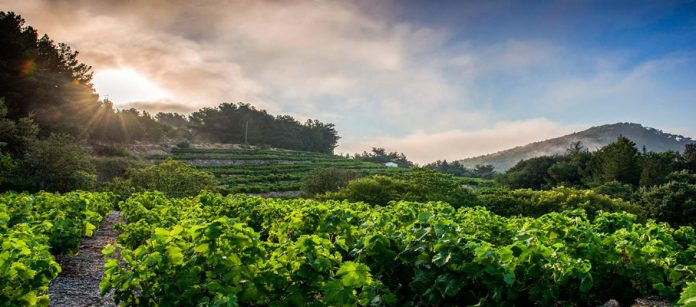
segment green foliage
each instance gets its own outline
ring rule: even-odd
[[[213,175],[207,172],[199,170],[194,167],[187,164],[173,160],[165,160],[156,165],[152,165],[141,168],[134,168],[127,171],[127,178],[115,180],[112,184],[111,191],[122,197],[127,197],[132,193],[150,190],[160,191],[171,197],[182,197],[195,195],[199,193],[203,190],[215,190],[217,187]]]
[[[680,166],[682,158],[679,153],[668,151],[669,152],[657,153],[645,153],[642,157],[641,165],[642,171],[640,177],[640,186],[653,186],[665,183],[668,175],[677,170],[683,168]]]
[[[550,180],[548,169],[558,161],[558,157],[554,157],[542,156],[544,157],[533,158],[521,161],[509,170],[501,180],[503,183],[512,188],[526,188],[539,189],[546,188]]]
[[[312,197],[318,194],[321,194],[329,192],[334,192],[346,186],[348,182],[359,175],[355,172],[350,170],[340,169],[333,167],[329,167],[330,168],[315,169],[302,178],[302,186],[300,191],[300,195],[306,197]]]
[[[111,195],[100,193],[73,192],[62,195],[42,192],[34,195],[11,193],[0,194],[0,305],[7,306],[36,305],[47,306],[49,301],[46,292],[50,281],[57,276],[61,269],[51,253],[73,252],[78,248],[80,240],[83,236],[92,236],[97,225],[110,210],[113,202]]]
[[[639,196],[641,205],[645,207],[650,217],[654,218],[658,220],[668,222],[672,225],[683,225],[696,226],[696,183],[681,181],[671,181],[665,184],[642,190]],[[691,178],[696,176],[690,174]]]
[[[350,181],[346,187],[336,192],[331,192],[318,197],[322,199],[328,199],[347,200],[353,202],[363,202],[375,205],[385,206],[392,200],[402,199],[408,192],[411,187],[405,180],[379,175],[361,178]]]
[[[339,138],[333,124],[325,123],[315,120],[308,120],[303,124],[287,115],[273,117],[264,110],[259,110],[248,104],[223,103],[215,108],[204,108],[190,115],[190,125],[195,132],[202,136],[214,141],[225,143],[268,145],[279,148],[326,153],[332,153],[337,144]]]
[[[620,136],[615,142],[606,146],[596,153],[594,157],[597,162],[596,174],[603,182],[612,181],[616,181],[637,186],[639,182],[641,173],[640,158],[640,153],[633,142],[627,138]]]
[[[687,307],[696,307],[696,281],[694,282],[688,283],[681,294],[679,301],[676,303],[680,306]]]
[[[633,201],[635,199],[634,195],[635,189],[632,185],[628,184],[624,184],[617,181],[610,181],[598,186],[591,188],[596,192],[602,194],[607,195],[611,197],[618,198],[629,201]]]
[[[6,186],[12,184],[14,181],[14,175],[17,170],[17,165],[16,161],[14,161],[10,155],[0,152],[0,189],[5,189]]]
[[[689,159],[696,157],[694,146],[687,145],[683,155],[672,151],[659,153],[651,152],[639,152],[634,143],[625,137],[619,137],[616,141],[595,152],[590,152],[583,149],[579,142],[571,144],[565,155],[555,156],[545,156],[521,161],[498,179],[503,183],[512,188],[547,189],[556,186],[571,186],[580,188],[599,187],[608,184],[605,192],[612,193],[611,189],[618,187],[614,182],[634,186],[648,187],[663,184],[669,181],[669,174],[683,170],[689,170]],[[616,196],[632,199],[625,192]]]
[[[536,191],[529,189],[520,189],[516,190],[502,189],[485,190],[477,194],[477,200],[474,204],[480,205],[497,214],[505,216],[523,216],[538,217],[548,213],[569,210],[583,209],[589,218],[593,218],[600,212],[618,212],[625,211],[636,215],[644,219],[645,213],[641,207],[632,203],[619,199],[612,198],[592,190],[579,190],[563,187],[557,187],[547,191]]]
[[[126,147],[122,145],[118,144],[92,144],[92,150],[96,156],[109,157],[130,157],[131,155]]]
[[[458,207],[468,202],[474,198],[470,190],[462,186],[462,181],[454,176],[425,168],[416,168],[393,177],[379,175],[351,180],[346,187],[336,192],[328,193],[319,198],[328,199],[347,200],[353,202],[364,202],[375,205],[385,206],[391,201],[399,200],[418,201],[443,201]]]
[[[0,305],[34,305],[47,306],[49,301],[46,293],[50,281],[57,276],[61,269],[50,252],[47,237],[36,233],[26,224],[19,224],[0,233],[0,273]]]
[[[117,245],[104,249],[108,259],[101,292],[115,291],[115,297],[124,305],[195,305],[199,304],[264,305],[280,303],[291,305],[555,305],[598,305],[613,297],[623,304],[631,304],[635,298],[656,295],[673,300],[696,276],[696,234],[690,226],[674,229],[663,223],[639,222],[636,216],[625,212],[593,212],[594,218],[587,217],[584,209],[545,214],[538,217],[501,217],[481,208],[456,208],[444,203],[393,202],[390,206],[371,206],[366,204],[330,201],[265,199],[240,195],[201,194],[195,198],[169,199],[158,193],[136,194],[121,206],[128,223],[121,226],[122,232]],[[583,203],[600,195],[583,196],[573,192],[560,196],[546,195],[548,203],[566,201],[567,208],[594,207]],[[122,262],[117,260],[114,250],[120,250]]]
[[[430,169],[437,170],[444,173],[451,174],[455,176],[470,177],[474,176],[473,170],[469,169],[464,166],[458,161],[449,162],[446,160],[442,161],[438,160],[435,162],[433,162],[426,165],[423,167]]]
[[[366,151],[361,154],[356,154],[353,158],[357,160],[362,161],[384,164],[388,162],[393,162],[402,167],[412,167],[414,164],[406,158],[406,157],[403,153],[393,152],[388,152],[383,148],[379,148],[373,147],[371,152],[366,152]]]
[[[547,172],[550,178],[549,178],[552,185],[574,186],[578,186],[582,184],[582,170],[577,164],[570,160],[568,161],[559,161],[553,164],[548,168]]]
[[[696,144],[687,144],[684,151],[683,156],[685,161],[686,167],[686,168],[690,173],[695,174],[696,174]]]
[[[27,152],[25,160],[26,166],[25,171],[33,181],[35,187],[41,190],[64,192],[79,189],[88,190],[93,189],[96,183],[96,171],[91,159],[90,154],[79,146],[73,137],[63,134],[52,134],[48,138],[41,140],[35,142],[31,149]]]
[[[0,97],[0,151],[4,152],[15,158],[20,158],[29,148],[36,139],[38,132],[38,126],[35,124],[31,115],[14,120],[8,117],[9,110],[5,103],[4,97]]]
[[[92,161],[95,165],[97,173],[97,181],[100,183],[107,183],[119,177],[126,177],[129,169],[139,168],[144,166],[144,162],[141,161],[132,157],[117,156],[113,157],[94,157]]]
[[[493,165],[476,165],[473,171],[473,177],[475,178],[488,179],[492,179],[495,177],[496,173]]]
[[[170,158],[180,161],[192,161],[199,166],[199,169],[213,173],[222,190],[228,193],[261,193],[293,191],[301,190],[302,186],[301,180],[314,170],[328,168],[334,168],[340,170],[339,172],[354,172],[356,176],[374,175],[378,174],[389,175],[407,171],[407,168],[389,168],[381,164],[359,161],[335,155],[312,152],[262,148],[256,146],[248,149],[231,148],[227,149],[219,148],[173,148],[171,155],[150,156],[153,160]]]
[[[191,143],[186,140],[185,140],[176,144],[177,148],[182,149],[186,149],[191,147]]]

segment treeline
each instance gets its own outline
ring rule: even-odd
[[[302,123],[289,116],[272,116],[247,104],[224,103],[215,108],[204,108],[190,116],[174,113],[160,113],[153,115],[147,112],[134,109],[117,110],[109,100],[101,100],[91,83],[93,73],[91,67],[77,60],[78,53],[65,44],[52,41],[47,35],[40,37],[35,29],[25,25],[25,19],[11,12],[0,12],[0,94],[8,111],[3,116],[9,120],[32,121],[38,130],[38,137],[42,138],[54,133],[67,134],[82,142],[107,143],[159,142],[165,139],[179,139],[233,143],[247,142],[252,145],[268,145],[281,148],[332,153],[339,138],[333,124],[312,120]]]
[[[572,187],[585,189],[589,188],[599,193],[636,203],[646,211],[647,216],[676,225],[693,225],[696,215],[696,144],[687,144],[683,153],[670,151],[661,153],[641,151],[636,148],[635,143],[624,137],[619,137],[616,142],[610,144],[595,152],[589,152],[578,143],[573,144],[565,155],[539,157],[522,161],[497,179],[503,184],[512,188],[548,189],[560,186]]]
[[[339,138],[333,124],[329,123],[323,123],[317,120],[308,120],[304,123],[301,123],[289,115],[282,115],[272,116],[264,110],[259,110],[248,104],[224,103],[214,108],[204,108],[191,114],[189,118],[189,125],[198,136],[211,140],[224,143],[237,143],[260,144],[280,148],[327,153],[332,153]]]
[[[377,163],[384,164],[390,162],[396,163],[400,167],[413,167],[415,164],[411,161],[408,160],[405,154],[396,152],[387,152],[385,148],[373,147],[370,152],[364,151],[362,153],[358,153],[352,156],[349,155],[346,157],[361,161]]]
[[[477,165],[472,169],[466,167],[458,161],[450,162],[448,163],[446,160],[442,161],[438,160],[438,161],[426,165],[423,167],[430,169],[437,170],[441,172],[449,174],[460,177],[465,177],[487,179],[493,179],[497,173],[492,165]]]
[[[663,184],[669,181],[669,175],[675,172],[685,171],[691,173],[696,172],[696,144],[687,144],[683,153],[671,151],[658,153],[654,152],[640,151],[634,142],[621,135],[616,141],[594,152],[587,151],[579,142],[571,144],[564,155],[543,156],[521,161],[499,178],[501,182],[513,188],[546,189],[561,185],[585,188],[592,188],[615,183],[632,187],[649,187]]]

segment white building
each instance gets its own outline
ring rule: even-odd
[[[391,167],[398,167],[398,164],[394,162],[388,162],[384,164],[386,165],[384,166]]]

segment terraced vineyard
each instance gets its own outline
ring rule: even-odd
[[[191,164],[214,174],[226,193],[243,193],[293,197],[297,195],[300,189],[302,178],[310,171],[318,168],[333,167],[353,170],[366,175],[379,174],[385,174],[404,171],[404,168],[390,168],[378,163],[363,162],[335,155],[279,149],[245,148],[178,148],[172,150],[169,155],[150,156],[150,160],[158,160],[170,158]]]

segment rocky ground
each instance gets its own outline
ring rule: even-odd
[[[79,252],[73,256],[63,255],[55,257],[62,269],[60,275],[52,281],[49,287],[50,306],[115,306],[111,294],[106,294],[103,298],[100,294],[99,284],[103,275],[104,258],[101,252],[105,245],[114,243],[117,236],[114,225],[122,220],[121,212],[115,211],[109,214],[102,222],[95,236],[83,240],[80,245]]]

